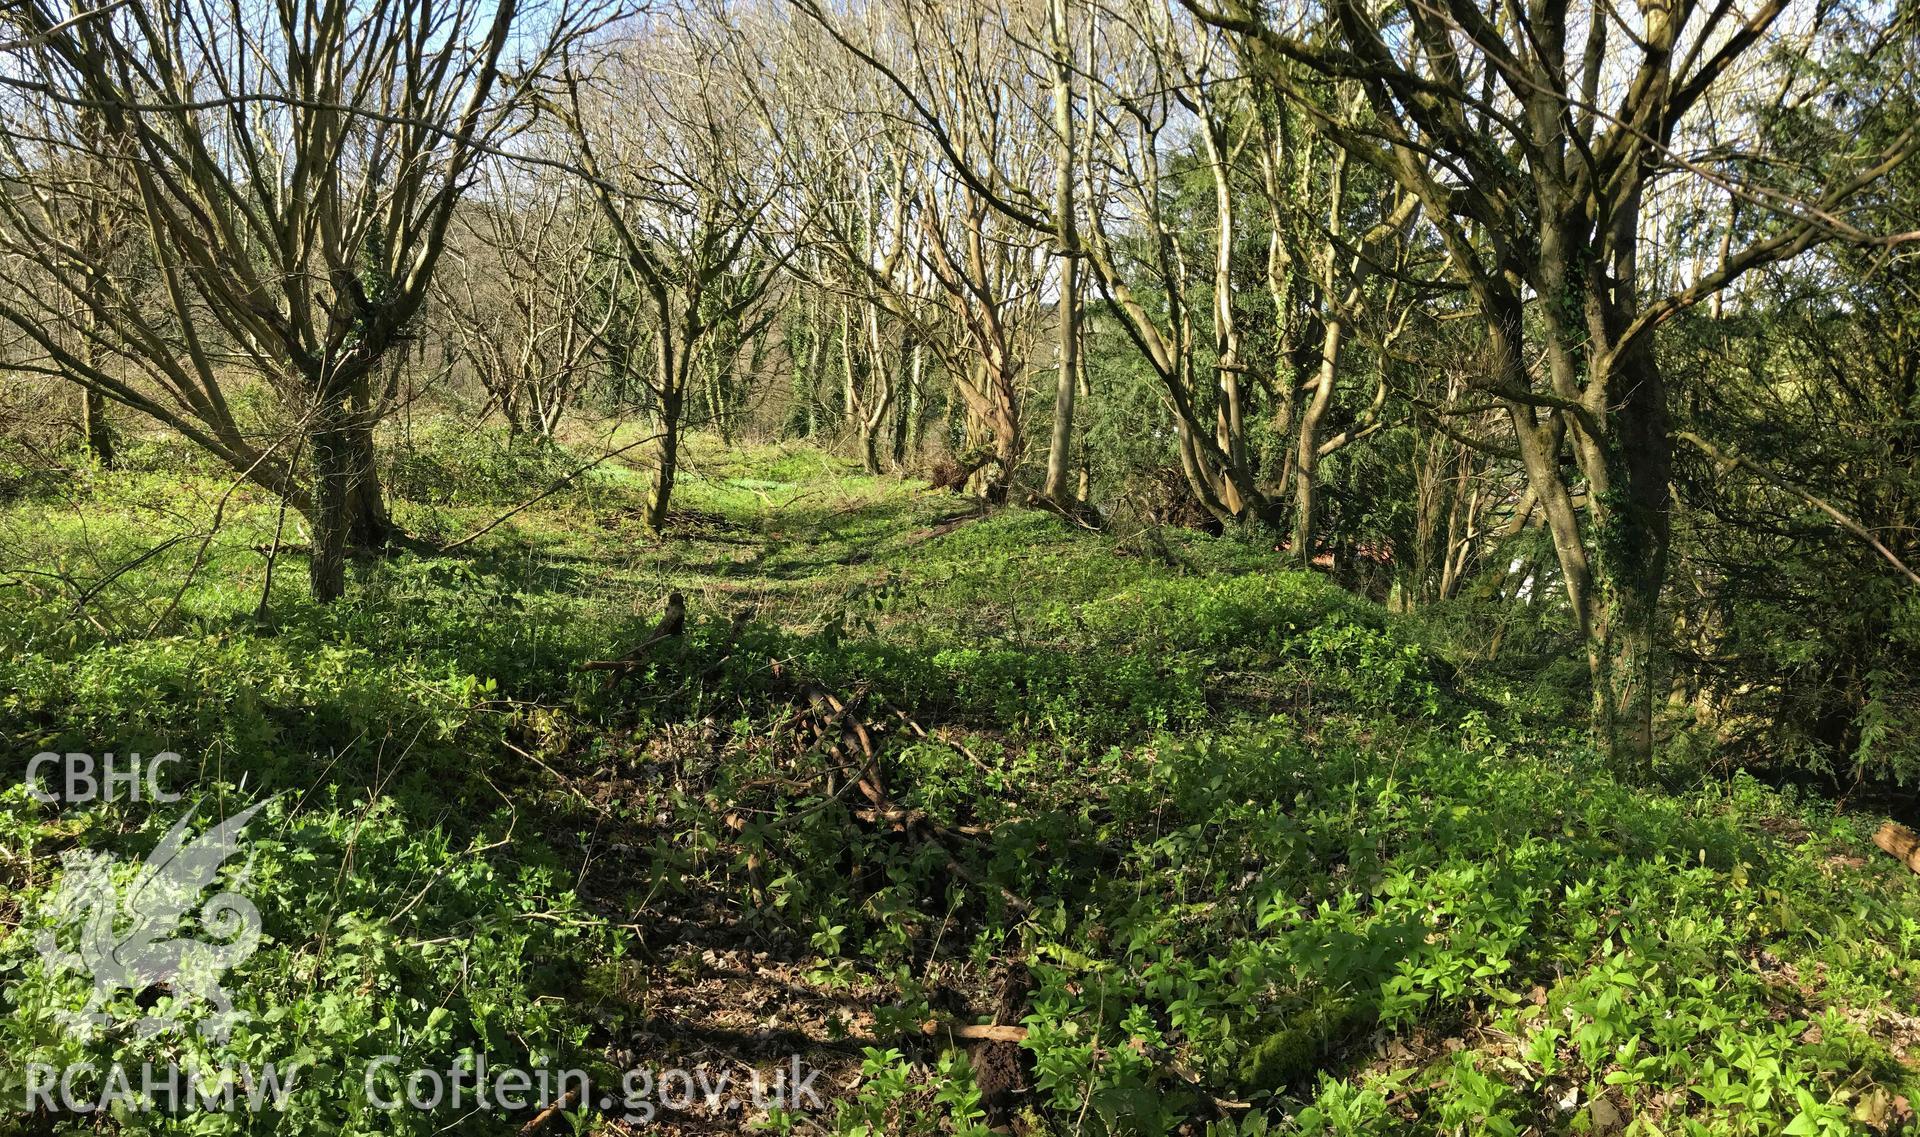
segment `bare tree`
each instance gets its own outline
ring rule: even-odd
[[[392,400],[377,367],[406,336],[439,259],[455,203],[477,156],[514,127],[519,84],[503,80],[501,61],[510,41],[528,48],[520,70],[539,71],[548,50],[578,26],[564,10],[521,23],[513,0],[482,8],[477,0],[431,5],[402,0],[235,7],[219,0],[107,5],[78,16],[40,0],[7,8],[6,100],[0,106],[0,265],[14,287],[0,297],[0,315],[39,349],[27,366],[62,376],[168,424],[301,510],[313,525],[312,589],[321,602],[341,595],[347,546],[376,547],[395,537],[373,470],[373,430]],[[311,482],[295,485],[291,455],[261,446],[244,432],[228,401],[230,385],[251,375],[271,382],[303,429]],[[86,256],[102,210],[126,220],[153,287]],[[62,329],[78,329],[85,350],[69,344]],[[100,176],[75,179],[76,165]]]
[[[636,375],[650,395],[660,434],[655,481],[646,513],[650,528],[664,528],[678,468],[689,394],[717,334],[729,328],[744,341],[779,312],[764,300],[792,250],[778,251],[766,228],[773,201],[784,191],[751,87],[765,79],[753,45],[719,13],[691,7],[636,19],[621,27],[594,59],[569,65],[553,109],[569,131],[625,272],[605,301],[629,309],[597,336],[604,354],[626,367],[644,342],[648,365]]]
[[[487,393],[489,409],[498,408],[511,434],[550,438],[580,393],[590,372],[590,353],[596,337],[604,337],[616,306],[592,302],[607,292],[616,268],[594,253],[593,242],[604,229],[598,206],[582,180],[551,168],[529,168],[495,160],[482,167],[476,189],[455,215],[455,238],[435,286],[437,304],[458,354]]]
[[[842,44],[868,45],[850,52],[822,51],[819,35],[795,29],[793,67],[809,81],[784,93],[823,145],[796,150],[803,171],[794,180],[815,195],[814,236],[840,272],[839,280],[815,282],[843,290],[868,309],[868,344],[881,345],[880,312],[887,315],[898,372],[877,364],[868,371],[874,394],[860,397],[861,409],[882,416],[904,387],[910,392],[921,352],[933,354],[965,422],[960,466],[986,498],[1004,501],[1025,460],[1028,442],[1025,413],[1048,266],[1044,234],[993,206],[993,197],[1040,181],[1048,152],[1039,82],[999,8],[985,2],[942,6],[912,0],[899,6],[876,6],[818,26]],[[924,91],[905,94],[892,77],[906,72],[922,77]],[[937,138],[915,125],[917,105],[939,126]],[[875,68],[860,53],[883,52],[890,62]],[[848,408],[861,391],[849,386]]]
[[[946,181],[947,194],[929,194],[920,216],[925,239],[920,252],[938,285],[957,335],[934,340],[942,347],[946,369],[967,412],[968,449],[991,453],[992,472],[980,487],[989,501],[1005,501],[1027,452],[1024,407],[1034,340],[1040,328],[1041,290],[1048,262],[1040,236],[1013,224],[963,183]]]

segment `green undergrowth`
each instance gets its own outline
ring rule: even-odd
[[[1920,929],[1905,871],[1860,868],[1837,852],[1867,846],[1860,823],[1744,780],[1674,792],[1623,785],[1587,753],[1512,747],[1477,728],[1383,732],[1365,719],[1305,724],[1277,718],[1198,738],[1166,737],[1065,770],[1034,754],[1004,756],[1004,778],[981,778],[944,746],[907,747],[892,776],[914,789],[901,801],[950,831],[990,829],[992,840],[958,842],[978,882],[956,882],[943,848],[876,833],[849,850],[845,816],[774,804],[738,836],[700,829],[743,864],[775,866],[731,882],[776,924],[815,920],[829,976],[886,975],[901,1025],[935,1014],[942,967],[921,966],[930,941],[978,930],[947,950],[957,971],[1019,957],[1034,977],[1029,1039],[1043,1116],[1076,1116],[1079,1132],[1168,1133],[1207,1117],[1224,1133],[1246,1115],[1289,1118],[1281,1132],[1584,1132],[1600,1110],[1640,1119],[1641,1132],[1814,1133],[1890,1127],[1914,1077],[1889,1044],[1907,1036]],[[1031,912],[1011,911],[1006,894],[1039,900]]]
[[[348,599],[324,610],[307,603],[298,519],[170,445],[132,446],[127,469],[26,486],[0,509],[0,741],[14,770],[39,751],[178,752],[176,803],[40,804],[12,777],[0,798],[0,1101],[20,1102],[30,1063],[295,1061],[308,1071],[285,1114],[115,1117],[125,1133],[512,1133],[529,1117],[371,1111],[357,1082],[372,1055],[443,1068],[462,1054],[615,1073],[619,1041],[673,1005],[678,940],[734,942],[792,964],[811,997],[858,1004],[816,1028],[856,1058],[825,1112],[748,1119],[795,1132],[981,1133],[990,1122],[1042,1133],[1832,1133],[1894,1130],[1910,1116],[1920,900],[1912,877],[1865,840],[1877,819],[1668,759],[1659,785],[1620,778],[1581,744],[1562,683],[1475,671],[1436,625],[1395,618],[1318,576],[1281,570],[1257,541],[1177,532],[1086,533],[1038,511],[991,510],[795,446],[728,447],[696,439],[666,539],[641,525],[645,466],[611,459],[452,554],[411,551],[358,563]],[[135,862],[189,809],[206,819],[268,798],[225,881],[259,905],[265,939],[225,981],[246,1019],[223,1044],[188,1036],[76,1038],[57,1017],[87,1002],[85,978],[44,965],[40,934],[73,950],[51,907],[65,866],[87,850]],[[424,428],[393,446],[394,514],[414,534],[447,539],[475,531],[624,437],[536,445]],[[809,695],[832,695],[870,729],[896,822],[876,818],[841,759],[795,738]],[[1014,1094],[991,1093],[981,1054],[928,1039],[921,1023],[1000,1016],[1027,1027]],[[628,656],[676,590],[687,598],[688,626],[613,678],[579,664]],[[37,1117],[30,1131],[88,1132],[94,1121]],[[137,1018],[140,992],[120,990],[109,1009]],[[622,1132],[588,1108],[564,1123]]]

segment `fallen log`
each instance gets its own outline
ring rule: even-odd
[[[1892,821],[1886,821],[1873,836],[1874,844],[1904,864],[1913,872],[1920,875],[1920,835],[1909,829]]]

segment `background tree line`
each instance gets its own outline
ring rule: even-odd
[[[1579,657],[1596,742],[1626,764],[1649,763],[1659,722],[1678,723],[1798,764],[1879,775],[1912,773],[1920,694],[1913,521],[1920,342],[1917,12],[1912,4],[1330,0],[1326,3],[1010,0],[613,4],[305,0],[253,9],[207,0],[78,8],[27,0],[0,16],[0,319],[19,434],[62,419],[95,461],[113,462],[116,433],[176,432],[305,519],[316,600],[343,594],[348,557],[407,545],[380,492],[393,416],[423,399],[469,424],[498,419],[522,446],[553,446],[584,422],[642,422],[654,481],[648,523],[668,533],[684,435],[815,438],[865,465],[1092,525],[1187,524],[1234,533],[1473,638],[1490,665]]]

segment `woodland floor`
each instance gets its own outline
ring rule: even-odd
[[[1042,512],[992,510],[796,446],[727,448],[700,440],[665,540],[641,525],[645,470],[610,463],[453,553],[362,561],[348,600],[323,611],[306,602],[300,530],[269,501],[160,444],[134,448],[127,470],[42,477],[11,470],[0,506],[0,745],[23,760],[42,750],[179,752],[183,802],[41,806],[12,777],[0,797],[0,1102],[20,1102],[26,1062],[299,1059],[311,1070],[286,1116],[124,1115],[103,1124],[126,1133],[517,1133],[535,1114],[375,1113],[359,1090],[366,1060],[387,1053],[442,1070],[460,1054],[588,1069],[608,1088],[635,1067],[749,1075],[802,1056],[828,1105],[796,1114],[699,1102],[640,1121],[593,1101],[540,1123],[545,1132],[1120,1133],[1889,1133],[1912,1124],[1920,1041],[1920,881],[1868,842],[1881,817],[1728,773],[1676,736],[1652,782],[1618,778],[1580,741],[1576,668],[1545,615],[1396,618],[1246,541],[1151,529],[1084,532]],[[49,972],[34,951],[64,852],[89,848],[138,860],[189,806],[278,795],[252,826],[245,880],[270,939],[226,981],[250,1021],[227,1042],[69,1038],[53,1016],[86,1000],[85,979]],[[591,455],[503,450],[496,440],[422,431],[389,472],[401,525],[430,542],[471,533]],[[0,1113],[0,1132],[97,1132],[95,1119]],[[652,638],[673,593],[684,597],[685,628]],[[1492,660],[1483,649],[1493,619],[1518,620]]]

